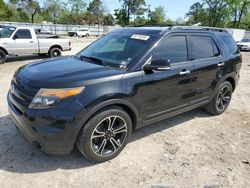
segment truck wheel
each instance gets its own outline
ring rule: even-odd
[[[89,37],[89,34],[87,32],[86,37]]]
[[[61,49],[57,48],[58,47],[54,47],[50,49],[49,54],[50,57],[54,57],[61,56]]]
[[[6,63],[5,62],[7,58],[7,56],[5,52],[1,50],[0,51],[0,64]]]
[[[218,89],[216,94],[212,101],[207,105],[204,108],[206,111],[213,115],[219,115],[223,113],[226,110],[230,103],[233,91],[233,89],[231,83],[227,81],[226,81],[222,83]]]
[[[123,150],[127,143],[132,130],[132,122],[130,116],[122,109],[118,107],[114,107],[110,108],[106,108],[92,118],[88,122],[79,133],[76,143],[77,147],[82,154],[90,161],[98,163],[107,161],[117,156]]]

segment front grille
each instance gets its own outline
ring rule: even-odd
[[[20,105],[27,108],[30,103],[37,92],[38,90],[38,88],[33,88],[29,86],[25,85],[19,81],[14,78],[11,83],[11,87],[10,92],[11,97]]]

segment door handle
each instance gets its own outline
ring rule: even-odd
[[[181,75],[187,75],[191,73],[191,71],[189,70],[184,70],[179,73]]]
[[[222,67],[226,65],[225,64],[224,62],[221,62],[217,64],[218,67]]]
[[[30,41],[30,43],[34,43],[34,41]]]

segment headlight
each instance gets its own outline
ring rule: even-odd
[[[46,109],[56,104],[62,100],[79,94],[83,91],[85,87],[84,86],[82,87],[71,88],[53,89],[49,89],[41,88],[35,96],[29,106],[29,108],[38,109]]]

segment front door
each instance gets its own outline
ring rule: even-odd
[[[143,109],[142,107],[144,121],[151,121],[155,119],[159,118],[183,109],[188,105],[190,96],[192,96],[191,89],[193,64],[188,61],[189,57],[188,53],[187,40],[186,35],[170,35],[163,39],[157,47],[153,50],[152,54],[152,58],[161,59],[165,59],[169,60],[170,64],[170,69],[163,71],[154,71],[150,73],[145,72],[144,76],[143,97]]]
[[[38,53],[37,51],[38,49],[38,45],[36,40],[32,38],[32,37],[31,33],[29,29],[18,29],[14,35],[14,39],[13,37],[14,43],[12,44],[16,45],[13,47],[13,50],[16,54],[21,55],[31,54]]]

